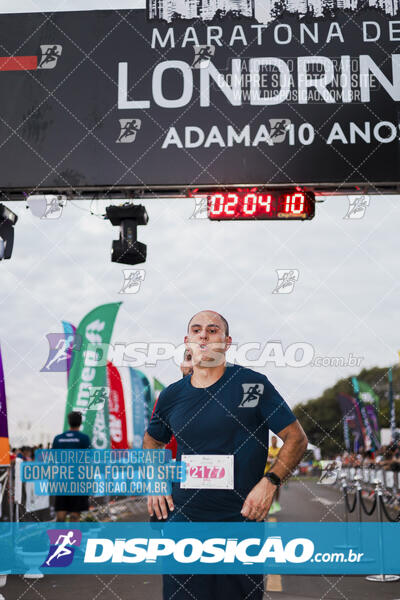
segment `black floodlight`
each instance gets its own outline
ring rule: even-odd
[[[114,262],[133,265],[145,262],[147,254],[147,246],[137,240],[137,225],[147,225],[148,221],[148,216],[145,207],[141,205],[126,204],[119,206],[112,205],[106,208],[106,216],[114,226],[120,226],[120,233],[119,240],[114,240],[112,244],[112,251],[111,260]]]
[[[14,227],[19,217],[4,205],[0,203],[0,260],[5,259],[10,259],[12,254],[14,239]]]

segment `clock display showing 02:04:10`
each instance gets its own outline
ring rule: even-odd
[[[235,191],[233,192],[218,192],[212,193],[207,196],[207,210],[208,218],[212,220],[243,220],[252,219],[256,220],[275,219],[311,219],[314,215],[314,195],[310,192],[289,191],[289,192],[268,193],[253,191]]]

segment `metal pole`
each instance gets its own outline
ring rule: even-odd
[[[9,521],[9,523],[12,523],[13,519],[12,484],[12,466],[11,464],[7,466],[8,473],[7,474],[7,478],[5,482],[8,486]],[[0,574],[1,583],[0,587],[4,587],[7,582],[7,577],[8,573],[3,573]],[[5,597],[0,593],[0,600],[5,600]],[[12,527],[12,525],[9,526]],[[14,538],[13,541],[14,543]]]
[[[12,522],[14,518],[13,509],[13,469],[10,464],[9,472],[8,487],[9,512],[9,521]]]
[[[382,491],[382,486],[380,480],[376,479],[374,482],[375,486],[375,492],[377,499],[379,530],[378,542],[379,546],[379,553],[381,565],[381,569],[383,572],[383,564],[384,558],[383,545],[382,522],[382,509],[381,505]],[[391,582],[399,580],[400,576],[396,575],[386,575],[382,573],[378,575],[370,575],[365,578],[370,581],[381,582]]]
[[[344,500],[344,506],[345,518],[345,522],[348,523],[348,514],[346,501],[345,499],[347,491],[347,485],[346,476],[345,474],[341,474],[340,476],[341,480],[342,489]]]
[[[346,479],[346,474],[341,471],[339,477],[340,477],[342,493],[343,493],[344,507],[344,520],[346,524],[346,528],[345,543],[344,545],[335,546],[335,547],[348,549],[350,547],[349,542],[348,522],[349,522],[347,510],[346,499],[345,497],[346,495],[347,484]]]
[[[362,492],[361,477],[356,475],[354,479],[356,486],[356,498],[357,498],[356,502],[358,502],[358,513],[359,533],[359,546],[361,549],[362,545],[362,515],[361,496]]]
[[[360,496],[362,492],[361,480],[361,476],[355,476],[354,480],[356,485],[356,492],[357,496]],[[361,502],[358,502],[358,520],[361,524],[362,520],[362,511]]]

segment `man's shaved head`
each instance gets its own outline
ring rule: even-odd
[[[205,310],[198,313],[197,313],[191,318],[188,324],[187,330],[189,333],[189,328],[191,323],[196,316],[202,313],[212,313],[220,318],[225,328],[225,335],[229,337],[229,325],[226,319],[221,315],[215,311],[211,310]]]

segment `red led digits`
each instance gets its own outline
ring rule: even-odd
[[[236,191],[204,193],[207,197],[208,217],[212,220],[248,220],[283,219],[288,220],[299,219],[303,220],[313,218],[315,197],[312,192],[304,192],[293,190],[281,191],[277,190],[271,193],[262,192],[254,188],[250,190],[237,189]]]
[[[225,203],[224,214],[227,215],[235,215],[235,209],[238,203],[239,198],[238,198],[237,194],[233,193],[229,193],[227,196],[227,199],[225,199]]]
[[[269,214],[271,211],[271,207],[272,197],[269,193],[269,195],[260,195],[259,198],[259,205],[264,208],[264,210],[265,214]]]
[[[209,214],[214,216],[221,215],[224,209],[224,195],[222,194],[214,194],[216,195],[212,195],[209,199]]]
[[[291,194],[287,194],[285,197],[285,208],[284,212],[294,214],[301,214],[304,212],[305,198],[305,194],[301,192]]]
[[[216,217],[218,216],[225,217],[235,216],[235,208],[238,202],[238,198],[237,194],[231,193],[226,194],[220,193],[214,194],[209,197],[209,214]]]
[[[244,196],[243,203],[243,214],[250,216],[252,216],[256,213],[257,209],[258,199],[257,195],[253,193],[249,193]]]

